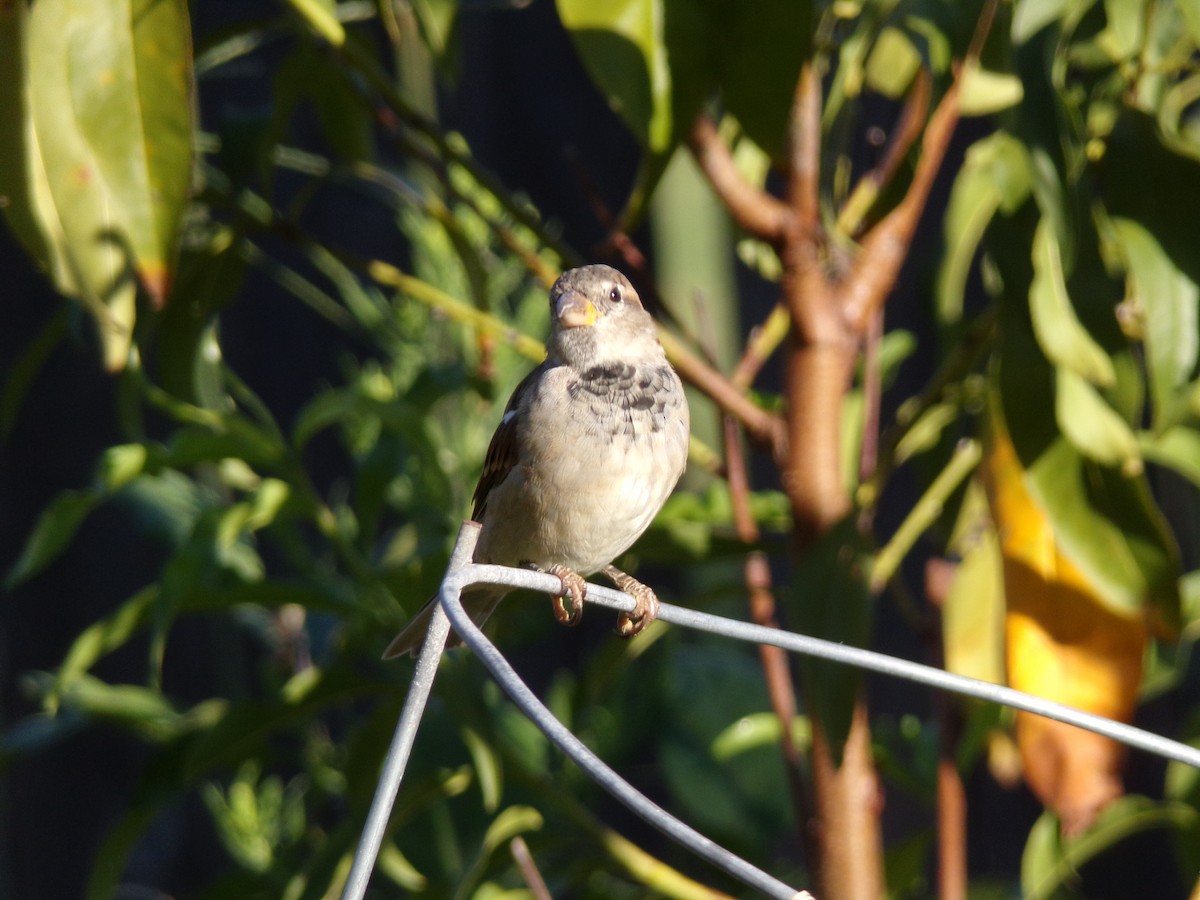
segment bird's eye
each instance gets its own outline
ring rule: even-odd
[[[623,301],[623,295],[620,286],[614,286],[609,293],[610,300],[616,303],[619,303]]]

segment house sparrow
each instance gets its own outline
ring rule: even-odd
[[[634,611],[620,614],[617,631],[624,636],[636,635],[657,616],[658,601],[652,590],[610,564],[646,530],[684,471],[689,443],[689,412],[681,382],[666,359],[652,320],[626,276],[606,265],[592,265],[566,271],[550,291],[552,325],[547,358],[516,387],[491,442],[475,494],[473,519],[482,524],[473,559],[479,563],[529,567],[561,577],[564,594],[553,599],[554,614],[562,624],[577,624],[586,592],[585,576],[601,572],[638,602]],[[436,598],[425,607],[390,644],[383,658],[419,652]],[[464,592],[463,601],[474,622],[481,624],[510,589],[482,585]]]

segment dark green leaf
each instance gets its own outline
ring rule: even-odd
[[[5,586],[10,589],[36,575],[52,562],[67,548],[82,522],[102,499],[95,491],[66,491],[54,499],[47,509],[43,511],[23,547],[21,554],[5,578]]]
[[[802,633],[853,646],[866,646],[870,633],[871,597],[867,581],[870,566],[865,543],[853,516],[849,517],[828,531],[810,546],[796,566],[790,603],[796,619],[796,629]],[[809,714],[820,722],[835,758],[840,761],[843,745],[850,728],[852,712],[862,684],[861,672],[849,666],[806,658],[801,662]]]

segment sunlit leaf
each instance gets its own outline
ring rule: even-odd
[[[1059,367],[1056,374],[1055,412],[1057,421],[1063,433],[1082,454],[1101,463],[1118,467],[1127,475],[1139,474],[1142,467],[1138,442],[1131,428],[1086,380],[1069,368]]]
[[[779,717],[774,712],[761,712],[743,716],[732,723],[711,742],[712,757],[719,762],[724,762],[740,754],[762,747],[778,747],[783,733]],[[807,747],[811,740],[811,731],[807,717],[797,715],[792,723],[792,740],[797,747]]]
[[[1038,227],[1033,240],[1034,278],[1029,290],[1029,300],[1033,326],[1038,342],[1048,359],[1075,372],[1097,386],[1106,387],[1113,385],[1116,379],[1112,361],[1104,350],[1081,324],[1073,308],[1067,288],[1060,246],[1053,230],[1048,222],[1044,221]]]
[[[1193,375],[1200,352],[1200,289],[1190,276],[1178,267],[1149,230],[1132,219],[1114,218],[1112,224],[1129,272],[1136,315],[1144,338],[1149,385],[1153,403],[1152,412],[1155,429],[1161,429],[1177,419],[1181,404],[1181,390]]]
[[[988,514],[984,492],[976,480],[969,486],[951,541],[951,549],[961,560],[954,570],[953,579],[942,605],[942,630],[946,670],[995,683],[1006,683],[1003,642],[1004,596],[1002,561],[998,539]]]
[[[960,109],[963,116],[982,116],[995,114],[1020,103],[1024,95],[1023,86],[1018,76],[1008,73],[996,73],[974,66],[967,69],[963,78],[960,99]]]
[[[558,12],[594,81],[637,140],[653,154],[666,154],[680,137],[681,122],[689,122],[705,92],[675,80],[688,66],[687,57],[703,58],[705,47],[693,39],[703,35],[703,16],[677,5],[684,22],[677,23],[680,29],[693,35],[691,46],[681,46],[680,58],[668,58],[668,4],[662,0],[557,0]]]
[[[904,95],[920,67],[922,61],[920,53],[901,29],[891,26],[884,28],[872,46],[865,70],[866,83],[871,88],[893,99],[900,99]]]
[[[98,4],[72,0],[38,2],[30,13],[26,46],[28,117],[19,146],[0,148],[17,154],[5,166],[24,174],[27,189],[21,193],[49,251],[42,256],[60,290],[83,301],[98,318],[108,368],[121,368],[129,349],[134,319],[135,274],[156,304],[162,305],[169,291],[190,172],[191,152],[190,49],[186,9],[180,0],[107,0]]]
[[[961,318],[964,292],[969,271],[982,237],[996,211],[1011,215],[1029,197],[1032,183],[1031,162],[1027,151],[1019,140],[1003,132],[997,132],[971,145],[956,176],[944,220],[944,233],[948,246],[938,271],[937,290],[939,314],[943,322],[955,322]]]
[[[1193,482],[1196,486],[1200,488],[1200,431],[1182,426],[1176,426],[1160,434],[1140,433],[1140,439],[1142,452],[1148,460],[1170,467]]]

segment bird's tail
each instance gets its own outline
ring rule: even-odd
[[[383,654],[385,660],[408,654],[415,658],[421,650],[437,600],[436,594],[425,605],[391,642]],[[508,591],[498,590],[494,587],[486,587],[467,591],[463,595],[463,605],[475,624],[480,626],[488,618]],[[446,648],[459,646],[462,642],[460,637],[452,630]]]

